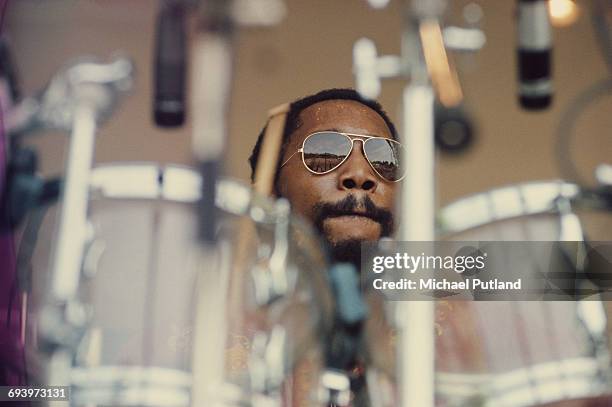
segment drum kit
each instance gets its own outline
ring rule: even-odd
[[[268,158],[257,171],[254,187],[215,174],[223,143],[208,134],[194,137],[194,151],[203,171],[180,166],[139,163],[92,165],[96,128],[110,116],[132,84],[133,66],[128,59],[118,58],[106,63],[81,59],[61,70],[39,96],[26,99],[11,111],[6,139],[0,146],[12,145],[6,160],[2,227],[15,233],[20,246],[16,257],[0,259],[0,280],[12,288],[1,292],[0,384],[69,386],[71,406],[400,406],[404,407],[461,406],[612,406],[611,309],[603,294],[583,301],[439,301],[389,302],[372,290],[360,291],[353,268],[329,264],[321,242],[310,226],[292,213],[288,200],[267,197],[276,165],[286,106],[272,111],[263,149]],[[566,181],[534,182],[500,188],[459,200],[434,213],[434,91],[454,109],[462,98],[446,56],[439,23],[445,1],[410,1],[401,57],[378,56],[371,40],[360,40],[354,47],[356,86],[364,96],[378,96],[381,77],[410,76],[411,82],[403,94],[403,134],[409,173],[402,188],[400,240],[517,241],[610,241],[612,198],[609,168],[601,167],[601,187],[594,189]],[[40,182],[14,160],[23,154],[20,139],[40,129],[60,129],[71,135],[65,176],[61,182]],[[217,90],[195,98],[221,135],[229,81],[224,76]],[[201,53],[217,53],[220,66],[232,66],[224,50],[229,34],[211,23],[198,40]],[[466,30],[459,48],[477,50],[482,37]],[[22,216],[5,208],[5,202],[27,202],[33,202]],[[350,384],[356,374],[366,382],[359,395]],[[347,371],[348,362],[361,362],[358,373]],[[213,153],[200,148],[212,143],[218,147]]]

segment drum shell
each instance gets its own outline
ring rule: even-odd
[[[256,263],[265,264],[274,245],[274,203],[261,198],[251,198],[251,190],[234,181],[223,180],[218,207],[220,244],[230,249],[222,254],[222,260],[205,257],[197,240],[195,203],[198,194],[197,175],[186,168],[157,166],[150,164],[122,164],[99,167],[93,171],[89,216],[91,241],[87,241],[78,298],[89,316],[86,330],[75,355],[77,376],[84,372],[87,383],[76,383],[88,390],[96,390],[90,379],[109,367],[125,371],[132,369],[166,369],[176,373],[182,391],[190,387],[194,339],[198,280],[205,274],[221,280],[236,264],[235,244],[237,225],[246,223],[257,232],[257,239],[249,243],[244,267],[246,279],[241,296],[244,300],[240,309],[214,309],[209,313],[223,313],[230,320],[246,321],[225,332],[226,348],[215,350],[226,358],[225,380],[242,388],[248,396],[250,383],[247,372],[250,343],[255,332],[267,332],[279,325],[287,331],[290,345],[287,349],[286,379],[279,390],[289,405],[306,405],[312,403],[322,362],[319,340],[330,327],[333,303],[326,279],[326,259],[312,232],[300,221],[290,216],[290,241],[288,264],[294,275],[289,292],[268,305],[258,304],[250,271]],[[59,211],[53,207],[46,215],[32,261],[32,286],[29,303],[28,349],[33,363],[45,366],[46,360],[38,345],[38,318],[49,296],[51,255],[53,248],[54,224]],[[188,174],[184,184],[169,183],[168,197],[164,195],[166,186],[146,184],[182,178],[179,174]],[[266,216],[256,222],[249,214],[253,207]],[[240,369],[232,371],[237,356]],[[240,348],[237,343],[245,340],[248,346]],[[34,368],[31,377],[39,376]]]
[[[500,401],[488,400],[486,394],[478,389],[493,375],[531,369],[547,364],[587,358],[597,370],[590,334],[578,317],[575,302],[483,302],[438,300],[435,309],[436,359],[436,406],[481,405],[544,405],[567,406],[606,405],[612,400],[599,394],[612,392],[606,378],[596,379],[597,371],[584,378],[584,382],[597,381],[592,390],[579,391],[559,390],[555,400],[527,401],[505,404]],[[555,204],[561,193],[578,190],[575,186],[554,181],[506,187],[464,199],[450,206],[453,210],[441,209],[441,240],[467,241],[558,241],[561,234],[561,216]],[[395,386],[395,331],[390,317],[393,313],[393,304],[387,303],[377,293],[367,293],[367,298],[372,312],[366,327],[370,364],[375,366],[371,387],[388,387],[393,395],[389,397],[373,396],[376,400],[383,400],[379,405],[395,405],[398,390]],[[607,241],[611,239],[612,215],[602,210],[577,205],[573,210],[589,239]],[[506,208],[488,216],[488,208],[504,207],[504,200]],[[456,390],[460,381],[463,393],[444,393],[450,388]],[[446,225],[468,225],[470,216],[477,220],[467,227]],[[529,265],[528,259],[520,259],[519,264]],[[611,308],[607,301],[604,306],[608,315]],[[604,365],[602,374],[609,375],[608,367]],[[611,331],[609,320],[607,327],[609,339]]]

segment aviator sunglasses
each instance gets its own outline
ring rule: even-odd
[[[282,164],[281,169],[296,153],[301,153],[303,164],[312,174],[323,175],[336,169],[344,163],[350,155],[353,149],[355,140],[362,142],[362,149],[364,156],[377,175],[389,182],[398,182],[404,177],[404,166],[401,162],[401,155],[402,145],[393,139],[333,131],[322,131],[310,134],[304,140],[301,148],[296,151]]]

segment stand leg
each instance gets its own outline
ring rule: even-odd
[[[69,146],[66,178],[62,195],[60,220],[54,257],[51,293],[54,299],[63,302],[73,299],[78,287],[84,245],[86,236],[87,218],[87,207],[89,187],[89,177],[93,159],[96,126],[94,110],[90,106],[82,105],[75,110],[74,123]]]
[[[434,241],[434,214],[435,190],[434,167],[434,91],[429,85],[412,84],[405,89],[403,96],[403,142],[405,146],[403,154],[403,161],[407,166],[407,176],[402,184],[401,200],[402,204],[399,236],[401,241]],[[397,372],[400,403],[401,407],[434,407],[434,301],[424,300],[422,301],[398,301],[395,310],[395,319],[398,330],[398,351]],[[420,278],[427,278],[422,269]]]

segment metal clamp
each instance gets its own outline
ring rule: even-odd
[[[378,56],[374,42],[367,38],[360,38],[353,46],[353,69],[357,91],[366,98],[374,99],[378,97],[381,91],[381,80],[391,78],[408,78],[412,76],[415,69],[419,70],[419,58],[415,58],[414,52],[421,53],[422,47],[411,39],[412,30],[407,30],[402,48],[402,55],[386,55]],[[478,5],[470,4],[465,7],[465,17],[470,26],[466,27],[450,26],[440,29],[444,47],[449,50],[463,52],[475,52],[481,49],[486,43],[486,35],[476,25],[481,16],[476,16]],[[425,2],[413,1],[414,13],[424,20],[433,21],[442,13],[445,6],[443,2]]]

